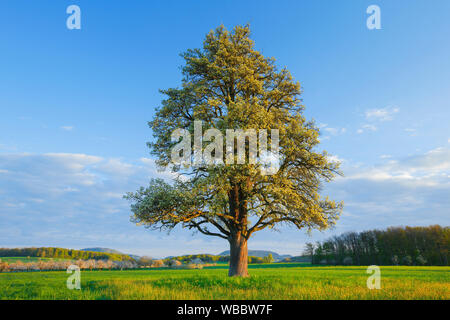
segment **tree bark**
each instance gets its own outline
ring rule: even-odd
[[[230,257],[229,276],[248,277],[248,254],[247,239],[239,232],[230,235],[229,239],[230,247]]]
[[[230,257],[229,276],[248,277],[248,256],[247,237],[245,236],[247,233],[247,202],[239,185],[235,184],[229,193],[229,208],[230,212],[236,221],[230,229],[230,233],[228,237],[230,245]]]

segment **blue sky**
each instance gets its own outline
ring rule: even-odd
[[[336,233],[402,225],[449,225],[450,163],[450,36],[449,1],[226,1],[40,1],[8,0],[0,4],[0,246],[110,247],[128,252],[158,256],[200,252],[216,253],[228,249],[226,241],[208,238],[177,229],[170,234],[151,232],[130,223],[128,204],[121,196],[146,184],[151,177],[166,175],[157,172],[146,146],[152,135],[146,122],[151,119],[162,98],[157,89],[179,86],[181,59],[178,54],[189,48],[200,47],[206,32],[222,24],[231,29],[234,25],[250,23],[257,48],[267,56],[275,57],[279,66],[286,66],[303,87],[306,118],[314,118],[321,127],[322,147],[341,160],[345,175],[326,187],[323,193],[345,202],[345,210],[335,229],[323,233],[313,232],[310,237],[302,231],[283,229],[280,233],[262,231],[251,239],[249,247],[253,249],[270,249],[281,253],[300,254],[304,243],[323,239]],[[66,7],[75,3],[81,7],[81,30],[67,30]],[[381,30],[368,30],[366,8],[373,3],[381,8]]]

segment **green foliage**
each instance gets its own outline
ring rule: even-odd
[[[403,264],[408,266],[412,264],[412,260],[411,256],[407,255],[405,256],[404,256],[402,260]]]
[[[311,261],[311,263],[314,263],[314,244],[310,243],[306,243],[305,248],[303,254],[310,257]]]
[[[207,34],[201,49],[192,49],[182,54],[185,64],[182,70],[182,82],[180,87],[160,90],[166,97],[157,111],[154,119],[149,123],[155,138],[149,145],[152,154],[156,156],[158,165],[182,174],[187,179],[179,179],[172,185],[158,179],[150,180],[150,186],[124,196],[131,201],[132,220],[136,223],[154,229],[171,229],[178,225],[209,235],[235,241],[242,247],[254,232],[267,228],[272,229],[281,224],[293,225],[297,228],[311,228],[325,229],[333,225],[338,218],[343,205],[320,195],[322,184],[331,181],[339,171],[337,162],[330,161],[328,153],[318,151],[319,129],[312,121],[307,121],[303,115],[300,84],[295,81],[287,69],[278,69],[274,59],[265,57],[255,48],[248,26],[237,26],[230,33],[222,26]],[[276,174],[268,176],[261,173],[261,163],[236,164],[230,165],[212,165],[202,164],[187,168],[170,163],[172,149],[178,141],[171,141],[171,133],[176,129],[186,129],[191,135],[191,141],[194,140],[194,120],[200,120],[209,128],[218,129],[225,137],[227,129],[279,130],[280,168]],[[225,143],[222,155],[226,155]],[[246,148],[246,159],[250,151]]]
[[[262,257],[249,256],[248,259],[248,263],[251,264],[259,264],[264,263],[264,261]]]
[[[393,255],[391,261],[392,261],[392,265],[399,265],[399,259],[397,255]]]
[[[358,233],[352,232],[337,236],[322,242],[315,245],[309,244],[306,250],[309,253],[313,252],[313,263],[320,264],[341,264],[368,265],[372,264],[379,265],[449,265],[450,257],[450,227],[435,226],[422,227],[389,228],[383,231],[379,230],[366,231]]]
[[[144,257],[140,257],[140,258],[137,262],[138,266],[151,266],[153,262],[154,259],[150,258],[152,257],[142,256]]]
[[[45,247],[34,248],[33,246],[29,248],[0,248],[0,257],[32,257],[53,258],[64,259],[79,260],[77,259],[86,260],[90,259],[101,260],[128,261],[132,261],[133,259],[127,255],[116,254],[100,252],[94,252],[77,250],[61,248]]]
[[[272,263],[274,262],[274,258],[273,258],[272,254],[268,254],[267,256],[263,258],[263,263]]]
[[[418,265],[422,266],[427,264],[427,260],[421,255],[420,255],[416,257],[416,261],[417,265]]]
[[[29,263],[43,261],[64,261],[69,259],[52,258],[38,257],[25,257],[17,256],[15,257],[4,257],[1,259],[0,260],[4,262],[11,263],[21,262],[24,263]]]
[[[164,263],[168,263],[170,261],[175,259],[183,263],[183,264],[187,264],[193,260],[198,259],[202,260],[205,263],[214,263],[218,261],[221,257],[213,255],[207,254],[196,254],[192,255],[187,255],[175,257],[171,257],[169,258],[163,259]]]
[[[230,256],[219,256],[207,254],[196,254],[192,255],[187,255],[167,258],[163,259],[164,263],[168,263],[170,261],[175,259],[183,263],[184,264],[186,264],[196,259],[200,259],[201,260],[205,263],[229,263],[230,259]],[[263,263],[263,258],[259,257],[249,256],[248,259],[248,263],[253,264]]]

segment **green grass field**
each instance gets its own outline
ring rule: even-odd
[[[44,272],[0,273],[0,299],[446,299],[450,299],[450,267],[381,267],[381,290],[369,290],[366,286],[368,275],[365,267],[333,267],[311,266],[307,264],[289,263],[291,264],[249,265],[251,278],[227,278],[227,267],[222,265],[205,269],[185,270],[162,269],[115,271],[81,271],[81,290],[70,290],[66,288],[66,280],[69,275],[65,272]]]

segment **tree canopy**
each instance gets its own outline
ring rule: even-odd
[[[166,96],[150,124],[155,139],[148,144],[160,167],[169,169],[179,175],[173,184],[154,178],[147,188],[142,187],[136,192],[127,194],[126,198],[131,200],[132,220],[147,227],[157,229],[171,229],[179,224],[207,235],[220,237],[230,241],[231,254],[230,275],[247,275],[247,241],[253,233],[266,228],[274,228],[282,224],[290,225],[300,229],[325,229],[335,224],[343,205],[320,195],[322,183],[331,181],[339,171],[339,163],[331,161],[327,152],[318,152],[319,130],[313,121],[307,121],[303,115],[304,106],[300,97],[302,89],[286,68],[278,69],[274,59],[265,57],[255,49],[248,26],[237,26],[230,32],[222,26],[207,34],[202,49],[191,49],[182,54],[185,62],[181,86],[160,91]],[[264,174],[262,170],[263,165],[261,161],[238,163],[235,151],[233,164],[217,161],[213,163],[198,162],[193,166],[188,167],[170,161],[173,149],[181,140],[172,140],[172,133],[178,129],[187,130],[195,144],[194,121],[201,121],[204,127],[218,129],[225,137],[227,129],[244,130],[278,130],[279,153],[276,159],[278,170],[275,174]],[[207,149],[212,138],[205,135],[200,143],[203,149]],[[213,149],[212,155],[230,155],[224,146],[222,150]],[[250,158],[249,141],[245,149],[246,160]],[[186,156],[193,159],[197,156],[194,151]],[[266,137],[272,146],[273,135]],[[260,147],[259,160],[263,157]]]

